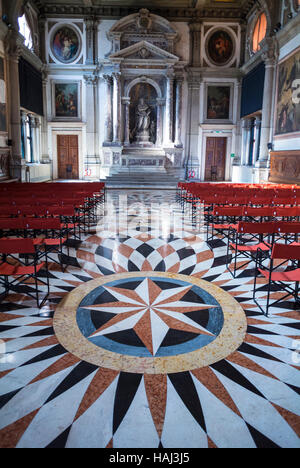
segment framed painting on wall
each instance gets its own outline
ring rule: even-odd
[[[54,117],[60,119],[80,119],[80,101],[79,82],[57,82],[53,84],[54,106]]]
[[[206,120],[230,120],[230,108],[231,86],[225,86],[207,85],[207,103]]]
[[[209,59],[217,66],[223,66],[227,64],[233,56],[234,50],[234,44],[233,40],[231,36],[227,31],[223,30],[217,30],[212,33],[207,42],[207,50]]]
[[[0,133],[6,133],[7,131],[7,115],[6,96],[6,92],[5,71],[5,66],[3,57],[0,56]]]
[[[300,132],[300,47],[296,51],[279,63],[277,73],[277,94],[276,113],[275,120],[276,124],[275,131],[275,136],[291,134]]]
[[[51,41],[51,49],[56,59],[63,63],[71,63],[75,61],[78,57],[81,51],[81,43],[79,35],[71,26],[67,25],[63,25],[53,33]]]

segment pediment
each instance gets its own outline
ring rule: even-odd
[[[117,52],[110,55],[109,58],[112,59],[137,60],[147,60],[162,61],[175,62],[180,61],[178,57],[146,41],[140,41],[140,42],[125,48]]]

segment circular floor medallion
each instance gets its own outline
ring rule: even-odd
[[[80,286],[69,293],[57,308],[54,318],[54,329],[59,342],[70,352],[84,361],[113,370],[138,373],[161,374],[187,371],[210,365],[225,358],[235,351],[243,341],[246,333],[247,321],[243,310],[236,300],[217,286],[197,278],[178,274],[154,272],[134,272],[107,276],[93,280]]]

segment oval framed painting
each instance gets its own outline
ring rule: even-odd
[[[208,39],[207,44],[207,50],[209,59],[217,66],[224,66],[230,61],[233,56],[234,52],[234,42],[231,36],[227,31],[223,30],[217,30],[212,33]]]
[[[51,43],[51,47],[54,57],[58,60],[63,63],[71,63],[75,61],[78,57],[81,51],[81,41],[78,33],[73,28],[68,25],[64,25],[55,30],[52,36]]]

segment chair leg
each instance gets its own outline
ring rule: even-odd
[[[37,306],[38,308],[40,308],[39,297],[38,282],[37,276],[35,272],[34,280],[35,279],[36,296]]]
[[[295,304],[298,303],[299,303],[298,292],[299,294],[299,282],[296,282],[295,287]]]

